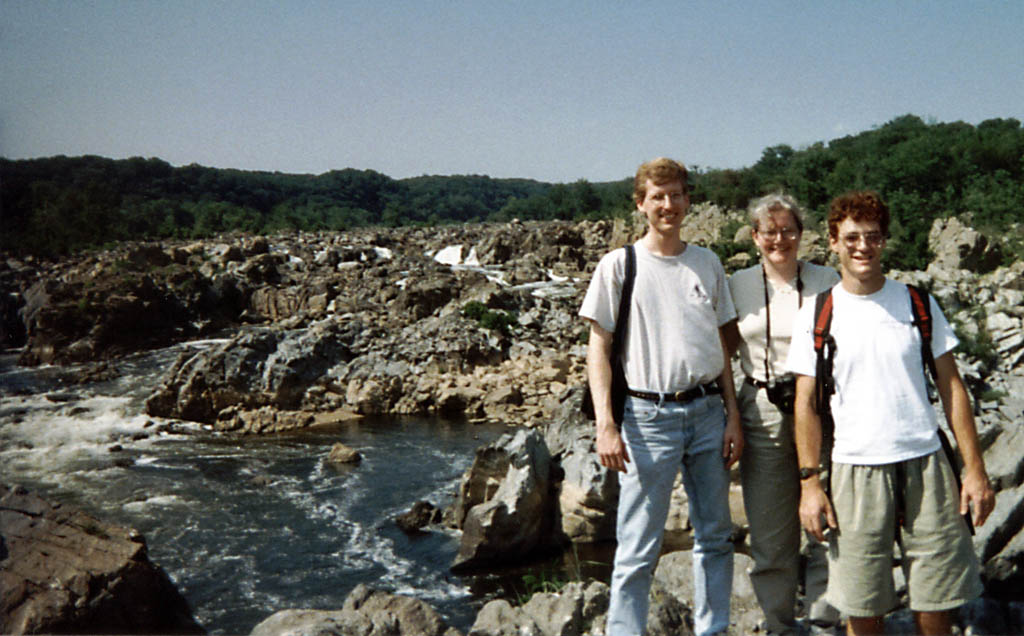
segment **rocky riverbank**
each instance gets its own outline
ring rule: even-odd
[[[594,460],[590,430],[576,414],[584,370],[585,328],[575,315],[594,264],[607,249],[637,237],[639,228],[622,221],[477,225],[259,237],[240,236],[185,243],[129,245],[52,264],[8,259],[0,265],[2,339],[21,350],[21,364],[87,363],[78,378],[115,377],[122,354],[189,338],[220,337],[219,345],[178,357],[146,404],[150,415],[201,422],[219,430],[250,434],[300,428],[368,414],[426,414],[496,420],[514,427],[500,443],[480,449],[444,522],[463,531],[455,569],[487,568],[572,543],[598,543],[612,538],[617,485]],[[1024,580],[1024,463],[1019,454],[1024,418],[1024,262],[997,269],[994,242],[955,221],[936,222],[929,239],[936,258],[925,272],[894,272],[893,277],[925,285],[937,298],[965,341],[957,360],[973,394],[988,469],[998,491],[996,511],[974,540],[986,570],[987,596],[961,613],[971,624],[1021,627],[1018,587]],[[485,607],[493,627],[475,626],[471,633],[496,634],[522,627],[533,633],[599,633],[602,589],[582,585],[534,603],[570,607],[572,629],[526,616],[527,608]],[[737,216],[710,207],[691,214],[683,233],[693,242],[749,241],[749,231],[721,238],[721,228]],[[685,621],[686,594],[674,589],[657,604],[667,626]],[[684,494],[675,500],[669,528],[683,546],[688,529]],[[807,232],[803,251],[819,263],[827,257],[819,236]],[[754,605],[737,607],[737,628],[754,629],[757,612]],[[351,605],[365,607],[374,593],[364,590]],[[739,253],[726,266],[743,267],[749,254]],[[740,517],[736,537],[742,551],[744,530]]]
[[[0,634],[60,633],[147,634],[201,634],[205,632],[195,620],[187,603],[163,570],[149,561],[145,539],[133,530],[114,526],[72,508],[50,503],[20,488],[0,484],[0,526],[3,530],[0,545]]]

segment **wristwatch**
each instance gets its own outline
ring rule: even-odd
[[[799,470],[799,477],[801,481],[807,479],[812,476],[820,474],[822,471],[822,467],[801,467]]]

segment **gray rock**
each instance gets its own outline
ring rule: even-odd
[[[493,446],[480,449],[460,491],[466,494],[461,505],[466,510],[458,552],[452,565],[452,570],[463,570],[517,561],[545,544],[549,537],[552,514],[550,486],[550,457],[541,435],[536,430],[520,429],[515,433],[503,435]],[[472,474],[477,468],[488,477]],[[479,500],[475,505],[466,505]]]
[[[340,464],[357,464],[361,462],[362,458],[361,454],[357,451],[339,442],[334,444],[331,449],[328,456],[327,461],[331,463]]]
[[[1024,561],[1024,554],[1020,553],[1021,546],[1019,541],[1014,544],[1014,538],[1021,533],[1024,522],[1024,484],[997,492],[995,508],[983,526],[977,528],[974,540],[975,550],[984,566],[997,557],[1003,562],[998,569],[1004,573],[1008,572],[1007,563],[1021,565]]]
[[[244,332],[227,342],[214,348],[183,354],[165,375],[161,384],[147,400],[146,409],[152,415],[210,423],[214,423],[226,408],[231,407],[252,410],[267,406],[283,410],[295,409],[300,406],[306,391],[327,374],[329,368],[352,358],[350,345],[358,339],[361,329],[360,325],[349,323],[343,326],[331,321],[324,321],[306,330],[288,333],[267,329]]]
[[[281,610],[259,623],[251,632],[251,636],[458,636],[460,632],[446,624],[437,612],[424,602],[410,597],[394,595],[359,584],[347,597],[342,609],[330,611],[305,609]]]
[[[1020,453],[1024,446],[1024,423],[1008,422],[1006,427],[999,430],[992,443],[986,449],[984,457],[986,469],[991,482],[997,491],[1016,487],[1024,482],[1024,454]]]
[[[522,606],[516,607],[504,600],[497,600],[487,603],[478,614],[469,634],[473,636],[518,636],[522,634],[533,634],[537,636],[578,636],[582,634],[604,634],[608,606],[609,588],[603,583],[594,581],[587,584],[576,581],[567,584],[556,593],[536,593]]]
[[[936,255],[935,262],[945,266],[976,271],[990,271],[998,265],[1001,255],[997,244],[991,244],[985,236],[966,226],[956,217],[935,220],[929,233],[929,247]]]
[[[20,488],[0,485],[0,617],[0,634],[42,633],[124,633],[199,634],[205,632],[193,617],[189,606],[163,570],[148,560],[145,539],[134,530],[110,525],[71,507],[50,503]]]
[[[734,560],[731,613],[731,619],[738,633],[752,633],[760,620],[760,610],[749,577],[749,572],[753,565],[752,559],[745,554],[735,553]],[[692,551],[686,550],[663,554],[654,573],[655,580],[682,603],[692,607],[693,589],[693,569]]]
[[[544,636],[543,632],[534,619],[504,599],[497,599],[486,603],[477,616],[467,636]]]
[[[419,501],[414,504],[410,510],[396,517],[395,522],[405,533],[413,533],[418,531],[430,524],[437,523],[441,520],[441,512],[431,503],[424,501]]]
[[[619,488],[617,474],[602,467],[597,458],[591,427],[586,427],[587,435],[582,435],[560,454],[559,462],[564,475],[558,490],[558,502],[562,532],[570,541],[582,543],[594,543],[615,539],[617,503]]]

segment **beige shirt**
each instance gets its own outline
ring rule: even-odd
[[[802,281],[802,301],[797,292],[797,281],[795,277],[786,284],[778,284],[768,281],[768,293],[771,316],[771,345],[769,349],[766,339],[765,287],[761,264],[735,272],[729,279],[729,286],[738,317],[738,327],[741,338],[739,349],[742,369],[746,375],[760,381],[767,381],[765,374],[765,358],[767,354],[770,373],[774,379],[787,373],[785,366],[793,330],[793,323],[798,310],[804,304],[813,303],[816,295],[839,282],[840,276],[831,268],[800,261],[799,276]]]

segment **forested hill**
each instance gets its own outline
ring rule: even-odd
[[[159,159],[113,160],[94,156],[58,157],[29,160],[0,160],[0,250],[53,256],[114,241],[143,238],[198,237],[229,231],[268,233],[284,230],[339,230],[366,225],[430,224],[486,220],[598,218],[629,213],[630,175],[617,182],[552,184],[522,179],[497,179],[484,176],[427,176],[397,180],[371,170],[344,169],[313,176],[210,168],[194,165],[175,167]],[[927,231],[936,216],[969,214],[978,229],[996,230],[1013,238],[1020,231],[1005,232],[1024,218],[1024,130],[1017,119],[991,119],[976,126],[963,123],[928,123],[908,114],[872,130],[796,150],[786,144],[769,147],[755,165],[738,170],[696,169],[693,176],[693,202],[710,201],[726,207],[743,207],[751,197],[780,188],[790,191],[819,219],[832,196],[852,188],[873,188],[887,197],[895,216],[893,241],[906,249],[908,267],[924,256]],[[1020,238],[1011,250],[1020,250]]]
[[[285,230],[339,230],[368,225],[432,224],[517,218],[544,219],[570,219],[585,215],[604,216],[627,209],[630,188],[627,180],[613,184],[550,184],[524,179],[495,179],[485,176],[428,176],[399,180],[371,170],[343,169],[314,176],[211,168],[195,165],[176,168],[158,158],[115,160],[95,156],[59,157],[13,161],[0,158],[0,180],[3,228],[0,249],[41,254],[61,254],[114,241],[143,238],[203,237],[229,231],[269,233]]]

